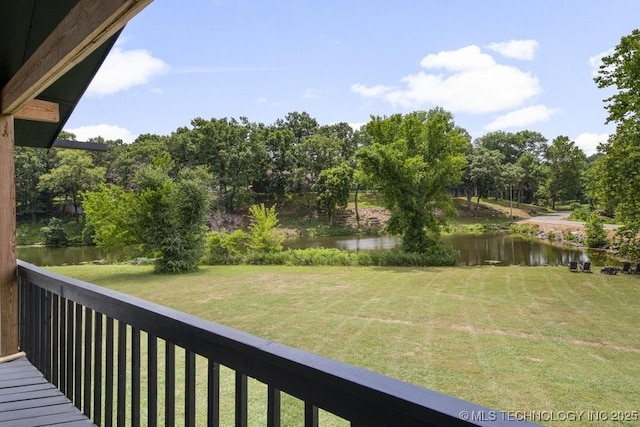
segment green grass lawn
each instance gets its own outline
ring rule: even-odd
[[[566,267],[478,267],[410,268],[235,266],[204,267],[197,273],[178,276],[153,275],[150,267],[116,266],[58,266],[52,270],[180,310],[272,340],[355,365],[463,399],[505,411],[640,411],[640,276],[570,273]],[[617,426],[638,424],[611,422]]]

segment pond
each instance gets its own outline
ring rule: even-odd
[[[552,245],[540,240],[517,235],[502,233],[484,233],[480,234],[459,234],[442,236],[441,240],[446,245],[460,251],[459,265],[478,265],[489,264],[512,265],[566,265],[573,260],[582,263],[589,260],[597,265],[620,264],[614,259],[602,251],[590,250],[583,250],[573,247]],[[400,241],[397,237],[387,237],[350,238],[340,237],[308,237],[286,240],[285,247],[293,249],[297,248],[320,247],[359,250],[388,249],[396,247]]]
[[[562,247],[551,245],[540,240],[502,233],[487,233],[483,234],[464,234],[448,235],[441,237],[444,244],[461,252],[457,263],[464,265],[480,265],[493,263],[503,265],[566,265],[571,261],[583,262],[590,259],[595,265],[620,264],[600,251],[585,251],[570,247]],[[106,258],[96,247],[84,247],[55,248],[45,247],[18,247],[18,258],[40,266],[84,263]],[[318,247],[358,250],[391,249],[399,245],[399,239],[394,237],[371,237],[357,238],[335,237],[305,237],[285,241],[285,247],[290,249]],[[111,251],[108,258],[123,261],[134,258],[139,254],[134,246]]]

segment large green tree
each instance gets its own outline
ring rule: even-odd
[[[206,120],[199,118],[192,120],[193,129],[180,131],[172,136],[171,141],[173,155],[179,166],[191,167],[200,165],[205,166],[214,177],[217,185],[216,191],[220,208],[228,213],[233,213],[239,207],[249,206],[254,196],[251,184],[264,174],[267,163],[267,153],[264,139],[256,137],[260,134],[255,132],[256,125],[252,123],[244,116],[239,119],[228,118]]]
[[[84,193],[84,207],[88,226],[94,230],[94,241],[98,247],[104,250],[133,243],[143,243],[149,252],[160,254],[155,264],[155,271],[162,273],[182,273],[196,270],[204,252],[205,235],[208,229],[206,222],[211,202],[211,194],[210,189],[211,177],[203,168],[182,168],[174,178],[167,172],[172,170],[171,160],[167,156],[163,156],[137,171],[131,191],[114,184],[102,185],[98,190]]]
[[[482,146],[468,148],[467,155],[467,163],[462,176],[463,186],[468,208],[471,212],[473,210],[472,199],[475,195],[477,199],[476,206],[477,210],[481,198],[494,195],[502,189],[503,182],[503,178],[502,174],[504,157],[500,151],[488,149]]]
[[[543,157],[547,140],[543,135],[537,132],[526,130],[513,133],[499,131],[491,132],[475,140],[475,145],[483,147],[490,150],[496,150],[502,153],[505,163],[515,163],[522,154],[529,153],[538,157]]]
[[[621,38],[613,53],[603,58],[603,63],[595,80],[599,88],[616,90],[614,94],[605,100],[608,113],[607,122],[616,123],[616,131],[600,148],[604,155],[597,160],[590,174],[589,186],[602,205],[614,211],[617,218],[624,223],[629,232],[628,236],[636,236],[640,229],[640,156],[640,30],[636,29],[630,34]]]
[[[572,199],[577,199],[583,189],[583,182],[582,177],[586,167],[586,156],[582,150],[572,141],[567,136],[557,136],[547,148],[545,157],[549,169],[549,173],[545,187],[553,210],[557,201]]]
[[[38,185],[38,189],[51,191],[55,195],[63,197],[65,202],[71,202],[73,207],[76,220],[77,221],[79,217],[79,210],[81,202],[81,192],[90,190],[95,188],[104,181],[106,172],[104,167],[96,167],[91,156],[84,151],[69,149],[56,150],[56,166],[47,173],[41,176]]]
[[[448,212],[453,208],[447,189],[460,180],[465,160],[464,151],[469,142],[466,132],[455,125],[452,114],[440,108],[436,108],[426,112],[422,111],[404,115],[397,114],[387,118],[375,117],[366,125],[366,132],[370,135],[371,145],[358,150],[359,166],[366,181],[380,191],[385,205],[391,212],[388,228],[389,232],[402,236],[402,248],[408,252],[426,252],[431,247],[437,244],[442,220],[436,215],[437,211]]]
[[[344,162],[338,166],[323,170],[319,175],[314,187],[318,207],[328,215],[330,225],[333,225],[333,215],[337,208],[346,208],[353,179],[353,170],[348,163]]]

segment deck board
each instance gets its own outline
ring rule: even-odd
[[[84,415],[56,388],[45,380],[42,374],[24,357],[16,360],[0,364],[0,427],[23,427],[56,425],[69,427],[82,426],[95,426],[92,422]]]

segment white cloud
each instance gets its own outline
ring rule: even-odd
[[[600,67],[603,64],[602,59],[603,57],[612,55],[616,51],[612,48],[608,50],[595,55],[589,58],[589,64],[592,70],[592,77],[596,77],[599,73]]]
[[[351,86],[350,90],[361,95],[364,97],[381,97],[388,93],[393,88],[386,86],[382,85],[378,85],[370,87],[359,83],[356,83]]]
[[[461,71],[492,67],[496,64],[495,60],[489,55],[481,52],[480,48],[474,44],[454,51],[442,51],[437,54],[430,54],[426,56],[421,60],[420,65],[425,68],[444,68],[451,71]]]
[[[486,46],[487,48],[500,54],[506,57],[522,60],[533,60],[536,51],[538,47],[538,42],[535,40],[528,39],[530,40],[511,40],[506,42],[492,43]]]
[[[321,92],[321,90],[313,88],[306,88],[303,94],[303,98],[308,99],[313,99],[318,98]]]
[[[480,113],[488,113],[507,110],[518,107],[541,92],[541,88],[537,77],[516,67],[499,64],[489,55],[481,52],[478,46],[469,46],[453,51],[445,51],[425,56],[420,63],[425,68],[445,68],[445,73],[431,74],[423,71],[403,77],[400,81],[405,85],[401,88],[394,88],[380,84],[373,86],[368,86],[359,83],[351,86],[352,91],[364,97],[383,99],[393,105],[405,108],[422,108],[426,106],[440,106],[453,112]]]
[[[597,153],[597,148],[599,144],[607,141],[609,137],[609,134],[583,133],[579,135],[574,139],[577,146],[583,150],[587,156]]]
[[[106,140],[116,140],[120,139],[126,143],[130,143],[135,140],[136,136],[127,129],[116,125],[100,124],[98,125],[84,126],[73,129],[66,129],[64,130],[74,134],[79,141],[87,141],[92,138],[102,137]]]
[[[102,96],[129,89],[135,86],[146,84],[155,76],[166,73],[170,68],[163,60],[153,57],[149,51],[143,49],[135,50],[123,50],[120,46],[116,45],[109,54],[90,85],[87,91],[88,95]]]
[[[525,127],[532,124],[546,121],[553,115],[560,111],[557,109],[553,109],[543,105],[536,105],[509,112],[509,113],[500,116],[484,127],[485,130],[492,131],[508,128],[521,127]]]

